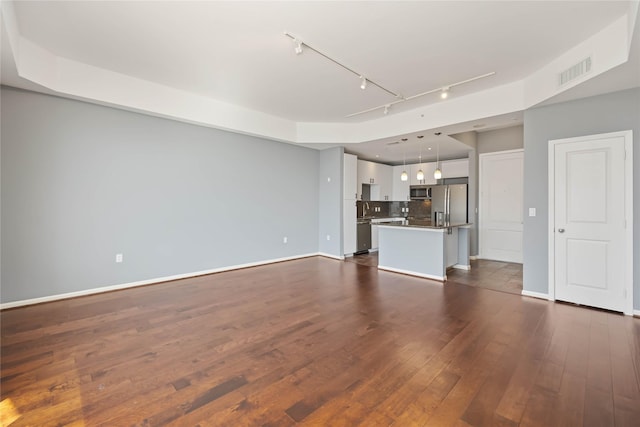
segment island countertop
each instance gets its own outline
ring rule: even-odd
[[[427,225],[424,220],[422,224],[410,221],[403,225],[386,224],[378,226],[379,232],[378,268],[390,271],[443,281],[447,280],[446,269],[452,267],[466,270],[470,269],[469,253],[470,241],[470,224],[465,223],[440,226]]]
[[[439,230],[445,230],[451,228],[464,227],[472,225],[471,223],[459,223],[440,225],[432,225],[432,222],[428,220],[406,220],[401,222],[387,223],[383,223],[379,224],[379,227],[396,227],[415,228],[419,228]]]

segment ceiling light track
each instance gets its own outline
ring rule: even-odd
[[[386,108],[387,112],[390,106],[403,102],[418,98],[432,93],[441,92],[441,96],[445,93],[449,93],[451,88],[494,75],[497,73],[491,72],[485,74],[474,77],[458,82],[424,92],[394,101],[394,102],[385,104],[350,114],[346,116],[347,118]]]
[[[294,43],[294,51],[299,55],[305,47],[355,75],[359,78],[361,83],[360,86],[363,90],[367,87],[367,83],[373,85],[395,97],[401,100],[405,99],[403,96],[395,92],[364,76],[364,74],[358,72],[336,60],[326,54],[311,46],[297,37],[285,31],[284,35],[292,39]],[[384,104],[383,106],[376,108],[384,108]]]

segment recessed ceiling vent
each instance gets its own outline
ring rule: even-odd
[[[585,59],[566,70],[560,73],[560,86],[564,85],[590,71],[592,63],[591,56]]]

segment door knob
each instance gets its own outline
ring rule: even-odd
[[[558,230],[559,233],[564,233],[565,231],[565,229],[561,228],[559,229]]]

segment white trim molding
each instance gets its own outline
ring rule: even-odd
[[[638,317],[640,317],[640,310],[634,310],[633,312],[633,316]]]
[[[464,270],[468,271],[471,270],[471,265],[454,264],[452,267],[452,268],[457,269]]]
[[[554,301],[553,300],[549,294],[545,293],[536,292],[532,291],[522,290],[522,295],[524,296],[547,300],[552,301]]]
[[[322,252],[320,252],[316,255],[320,256],[333,259],[340,260],[342,260],[341,261],[345,259],[345,256],[339,256]]]
[[[447,276],[439,276],[419,273],[411,271],[400,269],[378,265],[378,269],[412,276],[424,278],[433,280],[443,282],[447,280]]]
[[[320,253],[310,253],[286,257],[260,261],[250,263],[221,267],[213,269],[155,278],[139,281],[113,285],[54,295],[10,302],[0,304],[0,310],[55,301],[60,300],[92,295],[102,293],[148,285],[183,279],[229,271],[259,266],[287,261],[317,256],[326,256],[332,258],[341,259],[334,256]]]

